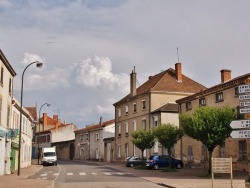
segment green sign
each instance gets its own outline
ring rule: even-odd
[[[8,138],[14,138],[18,135],[19,129],[9,129],[7,134]]]

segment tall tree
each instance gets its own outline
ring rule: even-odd
[[[211,174],[211,161],[212,153],[215,147],[223,143],[227,137],[231,134],[230,122],[236,118],[236,114],[235,109],[227,106],[219,108],[206,106],[202,107],[196,109],[192,115],[182,114],[180,117],[180,123],[184,133],[193,138],[197,140],[202,142],[207,148],[209,152],[209,166],[208,173]]]
[[[149,149],[153,147],[154,145],[154,139],[155,139],[153,134],[149,131],[142,129],[135,131],[132,132],[132,137],[133,137],[132,141],[135,146],[141,150],[142,154],[142,161],[143,159],[143,153],[145,149]]]
[[[182,135],[183,135],[183,131],[176,126],[176,125],[168,123],[169,124],[164,124],[160,125],[157,127],[153,129],[153,134],[157,139],[162,146],[168,150],[168,154],[170,157],[172,156],[171,149],[178,140],[181,139]],[[172,164],[171,160],[170,163],[171,164]],[[171,165],[170,166],[171,168]]]

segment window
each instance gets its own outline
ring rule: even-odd
[[[3,78],[4,70],[2,66],[1,68],[1,73],[0,84],[4,85],[3,84]]]
[[[47,143],[51,142],[50,141],[50,135],[47,135]]]
[[[128,143],[125,143],[125,157],[127,158],[129,155],[129,150]]]
[[[207,161],[208,159],[207,149],[205,145],[203,143],[202,146],[202,151],[201,160],[203,161]]]
[[[117,155],[120,159],[121,155],[121,146],[119,144],[117,147]]]
[[[199,106],[205,106],[206,105],[206,101],[205,98],[200,98],[199,101]]]
[[[137,128],[136,124],[136,120],[134,120],[133,123],[133,129],[135,132]]]
[[[153,118],[153,124],[154,128],[158,126],[158,118],[159,117],[155,116]]]
[[[86,138],[87,142],[89,139],[89,135],[90,134],[86,133]]]
[[[222,158],[226,157],[225,154],[225,143],[222,143],[220,146],[220,158]]]
[[[142,109],[145,110],[146,108],[146,101],[144,99],[142,102]]]
[[[122,136],[121,135],[121,126],[122,125],[118,124],[118,137]]]
[[[80,134],[79,137],[79,141],[82,142],[83,140],[83,134]]]
[[[9,94],[12,94],[12,81],[10,77],[9,82]]]
[[[125,106],[125,114],[128,115],[128,106]]]
[[[135,145],[133,145],[133,155],[136,156],[137,156],[137,149]]]
[[[136,112],[137,110],[136,103],[134,103],[133,106],[133,112]]]
[[[235,95],[238,96],[239,94],[239,88],[237,87],[235,87]]]
[[[2,99],[0,95],[0,123],[2,122],[1,119],[2,114],[1,116],[2,113]]]
[[[217,93],[215,94],[216,102],[220,102],[223,101],[223,93],[221,92],[222,93]]]
[[[80,148],[80,156],[83,156],[84,154],[84,148]]]
[[[120,107],[117,111],[118,113],[118,117],[121,117],[121,111]]]
[[[159,146],[159,142],[157,141],[155,141],[155,146],[154,144],[153,149],[154,153],[158,153]]]
[[[146,130],[146,118],[142,120],[142,127],[145,131]]]
[[[99,133],[96,133],[96,141],[100,140],[99,139]]]
[[[125,123],[125,130],[126,128],[125,132],[126,130],[126,136],[128,136],[128,122]]]
[[[244,140],[240,141],[239,142],[239,160],[247,160],[247,150],[246,147],[247,149],[246,145],[246,141]]]
[[[186,110],[191,110],[192,108],[191,102],[187,102],[186,105]]]
[[[188,148],[188,161],[193,161],[193,153],[192,146],[189,145]]]

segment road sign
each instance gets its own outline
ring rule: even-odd
[[[230,124],[230,127],[233,129],[250,128],[250,120],[235,120],[236,121],[232,121]]]
[[[240,102],[239,105],[241,107],[246,107],[250,106],[250,101],[248,102]]]
[[[238,88],[239,93],[245,93],[250,92],[250,84],[246,84],[248,85],[240,85]]]
[[[243,108],[241,109],[240,110],[240,114],[250,113],[250,108]]]
[[[231,132],[230,136],[233,138],[250,138],[250,130],[235,130]]]
[[[239,98],[239,100],[250,100],[250,95],[240,95]]]

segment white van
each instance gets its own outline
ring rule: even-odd
[[[57,161],[56,148],[54,147],[44,147],[46,148],[42,148],[41,163],[43,166],[46,165],[57,165]]]

